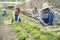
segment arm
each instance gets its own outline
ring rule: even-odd
[[[8,17],[8,12],[6,10],[6,14]]]
[[[42,18],[42,12],[41,10],[39,17],[39,21],[44,24],[45,24],[45,23]]]
[[[39,18],[39,11],[37,9],[37,15]]]
[[[13,11],[13,19],[15,22],[15,11]]]
[[[58,17],[53,10],[50,11],[53,13],[54,19],[57,23],[58,21]]]
[[[17,22],[18,22],[20,17],[20,13],[19,13]]]
[[[58,16],[54,13],[53,12],[54,18],[54,19],[57,23],[58,21]]]
[[[34,11],[34,9],[32,12],[33,15]]]
[[[19,21],[20,15],[18,15],[18,18],[17,23]]]

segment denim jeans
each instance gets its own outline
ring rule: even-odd
[[[53,24],[53,17],[54,17],[53,13],[50,12],[48,16],[49,20],[48,26],[52,26]]]
[[[48,18],[42,18],[45,23],[48,23],[48,26],[52,26],[53,24],[53,17],[54,17],[53,13],[49,13],[48,16]],[[42,22],[41,24],[44,26],[44,24]]]
[[[42,18],[45,23],[49,23],[49,19],[47,18]],[[44,26],[44,24],[40,22],[43,26]]]

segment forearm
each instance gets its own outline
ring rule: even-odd
[[[45,23],[42,18],[39,18],[40,22],[44,24],[45,24]]]
[[[18,23],[20,16],[19,14],[17,21]]]
[[[54,15],[54,20],[57,21],[58,21],[58,16],[56,14],[52,14]]]

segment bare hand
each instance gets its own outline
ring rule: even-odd
[[[44,26],[48,26],[48,24],[46,23],[44,23]]]

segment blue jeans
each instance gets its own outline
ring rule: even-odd
[[[53,13],[49,13],[48,16],[48,18],[42,18],[45,23],[48,23],[48,26],[52,26],[53,24],[53,17],[54,17]],[[44,24],[42,22],[41,24],[44,26]]]
[[[49,19],[47,18],[42,18],[45,23],[49,23]],[[45,25],[44,24],[40,22],[44,27]]]
[[[48,16],[49,20],[48,26],[52,26],[53,24],[53,17],[54,17],[53,13],[50,12]]]

